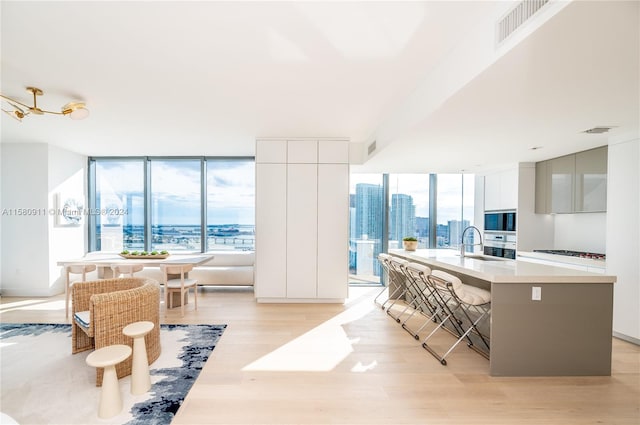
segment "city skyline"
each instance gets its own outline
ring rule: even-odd
[[[388,201],[384,199],[383,186],[379,181],[374,181],[354,183],[350,199],[350,221],[349,264],[352,275],[361,275],[364,280],[371,279],[375,276],[380,276],[381,270],[377,257],[383,250],[383,229],[385,206],[388,202],[388,248],[400,248],[404,237],[413,236],[418,238],[419,248],[429,248],[430,217],[417,217],[414,199],[412,195],[405,193],[392,193]],[[471,221],[455,219],[436,224],[435,248],[444,248],[458,245],[462,229],[469,225]]]

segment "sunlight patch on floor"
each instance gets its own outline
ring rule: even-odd
[[[378,363],[375,360],[366,365],[362,364],[362,362],[358,362],[351,370],[352,372],[356,372],[360,373],[365,372],[372,370],[376,367]]]
[[[40,311],[49,310],[64,310],[65,302],[64,300],[55,300],[51,301],[39,299],[35,299],[31,300],[26,300],[6,303],[0,304],[0,314],[12,311],[19,310],[36,310]]]
[[[242,371],[328,371],[333,369],[353,351],[353,345],[358,343],[359,339],[349,339],[341,325],[360,319],[370,312],[375,307],[371,300],[367,299],[361,301],[343,312],[313,329],[244,367]],[[363,366],[356,366],[360,373],[362,368],[372,368],[376,366],[371,364]]]

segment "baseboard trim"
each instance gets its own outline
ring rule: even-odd
[[[613,332],[613,337],[629,342],[636,345],[640,346],[640,339],[626,335],[617,332]]]
[[[259,303],[324,303],[345,304],[345,298],[323,298],[319,299],[311,298],[277,298],[259,297],[255,299]]]

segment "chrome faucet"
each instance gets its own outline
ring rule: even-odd
[[[466,232],[470,229],[474,229],[477,231],[480,238],[480,243],[471,245],[469,246],[475,246],[479,245],[482,247],[483,244],[482,239],[482,235],[480,231],[477,227],[473,226],[467,226],[463,231],[461,237],[460,252],[460,256],[463,257],[465,256],[465,247],[464,238]]]

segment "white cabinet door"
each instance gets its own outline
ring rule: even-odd
[[[287,149],[288,155],[287,163],[309,163],[313,164],[318,162],[318,142],[314,140],[289,140]]]
[[[286,242],[287,298],[317,298],[317,174],[318,164],[287,164],[287,217]]]
[[[318,142],[318,162],[328,164],[347,164],[349,161],[349,143],[345,140],[322,140]]]
[[[517,168],[508,170],[500,173],[500,201],[501,209],[507,210],[515,210],[518,206],[518,185],[519,171]]]
[[[503,209],[501,208],[500,193],[500,177],[499,173],[493,173],[485,176],[485,210],[490,211]]]
[[[277,163],[284,164],[287,160],[287,144],[286,140],[256,140],[256,163]]]
[[[517,209],[518,203],[518,175],[519,171],[516,167],[515,169],[498,172],[485,176],[485,211],[502,210],[513,210]]]
[[[286,248],[287,220],[286,201],[287,169],[285,164],[256,164],[256,229],[255,290],[257,298],[282,298],[286,296],[287,279],[286,270]]]
[[[348,238],[349,214],[349,168],[347,164],[319,164],[318,170],[318,298],[348,298],[348,250],[349,242]]]

